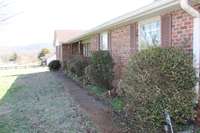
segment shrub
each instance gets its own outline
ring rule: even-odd
[[[65,63],[65,69],[67,72],[77,76],[80,77],[84,76],[84,73],[85,69],[89,64],[89,59],[78,55],[74,56],[68,59]]]
[[[87,67],[86,72],[87,75],[89,80],[95,84],[103,88],[111,89],[111,86],[113,78],[113,61],[111,56],[109,52],[107,51],[97,51],[92,54],[91,61],[91,65]]]
[[[57,71],[61,68],[61,64],[59,60],[54,60],[50,62],[48,66],[50,71]]]
[[[85,86],[87,84],[92,84],[92,75],[91,77],[92,73],[91,75],[92,68],[91,65],[88,65],[85,69],[84,72],[85,73],[84,76],[83,80],[84,78],[84,82]]]
[[[122,111],[124,106],[124,102],[122,98],[120,97],[116,97],[112,99],[111,104],[113,109],[117,111]]]
[[[164,111],[169,111],[171,115],[173,122],[177,124],[185,124],[189,120],[193,119],[195,114],[193,107],[193,101],[195,96],[193,88],[195,85],[197,80],[195,74],[195,70],[192,65],[192,57],[184,52],[180,49],[172,48],[168,48],[164,49],[156,47],[143,50],[130,58],[123,80],[122,86],[125,92],[127,103],[126,110],[131,118],[130,122],[134,124],[133,126],[139,130],[143,132],[148,131],[156,132],[162,125],[161,123],[165,120],[163,115]]]
[[[90,92],[96,95],[97,96],[102,96],[105,92],[106,90],[103,88],[97,87],[99,86],[92,85],[88,85],[87,87],[89,91]]]
[[[63,64],[64,64],[64,70],[66,73],[70,73],[70,63],[73,57],[74,56],[71,56],[69,57],[65,60]]]

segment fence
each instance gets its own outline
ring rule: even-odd
[[[3,66],[0,66],[0,70],[4,70],[13,69],[22,69],[33,68],[40,67],[40,65],[11,65],[5,66],[7,65]]]

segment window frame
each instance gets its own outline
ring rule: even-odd
[[[141,48],[141,38],[140,40],[141,34],[141,26],[143,26],[154,22],[159,21],[160,23],[159,29],[160,35],[159,41],[160,41],[158,46],[162,45],[161,44],[161,37],[162,39],[161,34],[161,17],[159,16],[157,16],[155,17],[143,20],[138,23],[138,47],[139,51],[143,49],[144,49],[146,48]],[[152,46],[151,44],[150,46]]]
[[[105,32],[101,32],[99,35],[99,49],[105,51],[109,50],[109,32],[107,31],[103,31]],[[105,45],[104,42],[103,38],[104,40],[103,36],[106,35],[106,43]],[[105,46],[106,45],[106,48]]]

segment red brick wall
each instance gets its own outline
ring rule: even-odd
[[[91,39],[91,47],[90,45],[91,51],[97,51],[99,48],[99,34],[96,34],[92,36]]]
[[[111,30],[110,36],[111,38],[111,53],[115,63],[114,71],[115,73],[115,78],[118,79],[120,78],[124,67],[127,64],[131,49],[130,40],[130,25],[128,25],[115,29]]]
[[[69,44],[66,44],[62,45],[62,62],[66,61],[71,55],[72,53],[71,45]]]
[[[65,44],[63,45],[62,46],[62,61],[64,61],[70,57],[70,56],[79,54],[79,45],[77,44]]]
[[[115,75],[115,79],[120,79],[120,78],[122,74],[123,68],[127,65],[128,61],[128,59],[131,53],[135,53],[136,49],[137,50],[135,46],[133,47],[131,43],[131,25],[127,25],[125,26],[110,30],[109,32],[110,36],[110,51],[112,56],[114,60],[115,65],[114,68]],[[96,34],[91,37],[91,43],[90,48],[91,46],[91,51],[97,51],[99,48],[99,34]]]
[[[136,49],[131,48],[130,39],[131,41],[130,34],[131,26],[129,25],[127,25],[122,27],[114,29],[113,29],[109,31],[110,37],[110,51],[115,63],[114,71],[115,73],[115,78],[118,79],[121,77],[122,71],[122,70],[127,63],[131,52],[135,51]],[[95,51],[99,50],[99,34],[96,34],[91,37],[91,43],[90,48],[91,46],[91,51]]]
[[[132,37],[130,37],[134,34],[131,33],[131,25],[127,25],[118,28],[112,29],[110,31],[110,43],[111,41],[110,47],[111,53],[115,63],[114,72],[115,70],[115,78],[118,79],[120,78],[124,67],[125,66],[127,65],[128,59],[132,52],[133,55],[137,50],[137,46],[131,46],[133,45],[131,42]],[[193,28],[193,19],[190,15],[183,11],[184,10],[178,9],[180,10],[176,10],[169,13],[167,14],[171,14],[172,20],[171,32],[172,32],[171,36],[171,40],[172,46],[180,47],[184,47],[187,50],[192,50],[192,42],[193,34],[192,36]],[[91,41],[91,51],[97,51],[99,48],[99,36],[100,35],[96,34],[92,36]],[[200,11],[200,4],[193,6]],[[136,27],[136,33],[134,35],[136,35],[136,39],[138,37],[138,30]],[[136,45],[138,44],[138,40],[136,40]],[[137,23],[136,26],[137,28]]]
[[[75,55],[79,54],[79,45],[77,44],[72,44],[72,54]]]
[[[191,51],[192,49],[193,27],[193,18],[188,14],[185,11],[181,10],[178,10],[171,12],[172,16],[172,46],[180,47],[184,47],[187,50]],[[197,8],[196,9],[200,11],[200,4],[197,5],[193,7]]]
[[[180,46],[185,48],[191,50],[192,42],[192,38],[193,34],[192,36],[193,28],[193,18],[188,14],[182,10],[178,10],[180,11],[176,11],[172,12],[172,46],[180,47]]]

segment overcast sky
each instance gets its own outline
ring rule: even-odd
[[[7,46],[26,45],[38,43],[52,43],[53,37],[53,31],[56,29],[77,29],[86,30],[118,16],[146,5],[152,2],[154,0],[93,0],[10,0],[10,6],[7,8],[7,12],[14,13],[21,13],[15,17],[11,19],[5,24],[0,24],[0,46]]]

